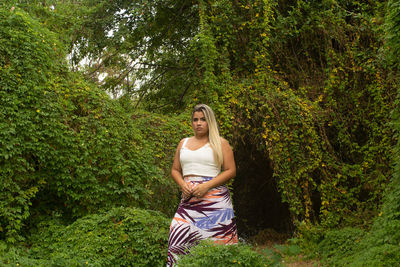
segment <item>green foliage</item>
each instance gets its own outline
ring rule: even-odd
[[[1,19],[0,40],[0,99],[1,103],[0,152],[0,172],[1,178],[0,189],[0,237],[12,242],[21,237],[20,233],[28,218],[31,225],[53,212],[62,214],[67,221],[100,210],[122,205],[129,206],[151,207],[170,214],[177,203],[177,192],[167,170],[172,161],[176,145],[183,134],[187,132],[187,127],[180,118],[174,119],[143,112],[128,112],[116,101],[111,100],[109,96],[91,84],[85,82],[80,74],[68,72],[64,59],[65,53],[53,34],[21,10],[10,11],[2,9],[0,15]]]
[[[76,64],[86,56],[92,59],[85,74],[95,79],[101,73],[109,74],[101,84],[110,91],[124,90],[127,107],[133,99],[134,105],[171,114],[185,110],[199,102],[206,102],[216,110],[222,132],[235,147],[244,144],[262,152],[271,165],[283,200],[289,204],[292,222],[297,223],[302,221],[319,222],[328,227],[340,225],[365,224],[375,215],[384,189],[392,173],[391,162],[395,139],[389,123],[394,101],[396,79],[385,61],[384,40],[384,28],[388,31],[397,25],[397,17],[394,12],[387,27],[383,27],[385,2],[336,1],[272,1],[247,1],[235,2],[223,0],[194,2],[182,1],[81,1],[77,8],[68,1],[32,4],[31,12],[51,29],[69,36],[68,51],[72,52],[72,61]],[[64,14],[73,14],[77,22],[67,34],[55,25],[70,25]],[[388,34],[389,49],[395,54],[397,42],[395,34]],[[20,6],[28,10],[29,5],[21,0]],[[140,79],[140,88],[135,87],[135,79]]]
[[[395,79],[384,62],[382,47],[384,38],[382,28],[384,4],[350,4],[346,1],[322,2],[298,1],[275,5],[267,1],[256,1],[240,3],[225,1],[215,1],[211,3],[201,3],[199,10],[200,31],[191,43],[188,55],[199,60],[197,89],[190,92],[194,102],[208,102],[217,112],[223,134],[229,138],[236,147],[244,143],[262,151],[267,159],[271,161],[274,175],[283,200],[289,204],[293,223],[303,221],[320,222],[327,227],[334,227],[338,225],[365,224],[376,214],[376,208],[381,201],[382,192],[392,172],[391,166],[393,135],[390,125],[390,110],[394,107]]]
[[[190,42],[198,31],[198,9],[196,5],[185,0],[163,1],[146,0],[134,1],[98,1],[84,0],[74,7],[77,24],[71,26],[70,37],[71,63],[76,66],[86,57],[91,59],[85,68],[85,75],[98,82],[102,89],[117,95],[121,92],[129,98],[134,97],[136,101],[135,105],[142,104],[152,110],[164,110],[178,107],[182,110],[185,96],[196,84],[191,75],[195,71],[193,58],[188,58],[182,51],[187,49]],[[108,73],[104,80],[99,81],[98,76]],[[134,84],[138,82],[142,85],[139,88]],[[66,9],[59,3],[62,12]]]
[[[352,266],[394,266],[398,264],[400,260],[400,250],[399,246],[400,242],[400,236],[398,232],[400,225],[399,219],[380,218],[374,219],[374,226],[356,248],[353,254],[343,258],[343,262]],[[340,253],[339,255],[334,255],[335,258],[341,257]]]
[[[358,228],[346,228],[321,232],[318,239],[312,239],[306,240],[307,236],[303,236],[303,238],[300,242],[303,248],[302,252],[307,254],[312,257],[320,257],[323,262],[329,266],[393,266],[397,265],[400,259],[400,254],[399,243],[400,237],[398,233],[398,229],[400,225],[398,219],[388,219],[381,215],[376,218],[373,226],[369,232]],[[308,236],[315,235],[310,231]]]
[[[301,252],[310,258],[316,258],[320,257],[319,249],[319,245],[324,239],[327,229],[317,224],[314,224],[302,222],[297,228],[298,232],[297,231],[296,237],[291,240],[292,243],[299,246],[301,248]]]
[[[382,210],[375,219],[372,227],[368,234],[363,238],[352,254],[343,256],[343,253],[336,253],[332,259],[343,258],[342,262],[352,266],[392,266],[397,265],[400,261],[400,234],[398,230],[400,226],[400,143],[398,139],[395,149],[394,158],[394,173],[391,181],[386,190],[383,203]],[[400,49],[396,40],[400,37],[398,29],[400,28],[399,18],[400,10],[400,1],[389,1],[387,14],[386,27],[388,31],[387,35],[388,43],[391,47],[387,54],[391,63],[397,70],[399,65],[398,53]],[[398,93],[396,104],[392,114],[393,124],[397,138],[400,131],[400,119],[398,106],[399,102],[399,91]]]
[[[87,264],[80,259],[77,260],[73,258],[68,259],[62,257],[54,259],[44,259],[36,258],[29,253],[31,252],[24,247],[17,246],[7,247],[5,244],[4,249],[0,250],[0,262],[2,266],[21,266],[34,267],[38,266],[42,267],[47,266],[82,266]]]
[[[269,45],[265,55],[269,60],[260,61],[251,75],[228,88],[225,93],[230,104],[229,109],[234,111],[232,126],[236,133],[234,137],[238,145],[244,139],[263,151],[268,158],[272,160],[273,169],[283,200],[289,203],[293,221],[321,221],[325,226],[332,227],[339,224],[363,224],[376,214],[376,203],[380,202],[382,192],[391,174],[392,132],[389,123],[393,100],[395,80],[385,68],[380,49],[383,38],[380,27],[382,5],[361,5],[356,7],[340,2],[333,4],[297,0],[296,4],[275,6],[277,20],[269,20],[272,28]],[[354,12],[351,19],[343,12],[346,8]],[[356,26],[371,22],[371,30]]]
[[[389,1],[387,24],[383,25],[386,2],[338,1],[279,1],[279,5],[271,1],[144,1],[135,1],[74,1],[13,1],[1,4],[0,19],[0,237],[14,243],[28,220],[28,230],[52,212],[62,215],[62,220],[73,220],[80,216],[121,205],[138,206],[157,209],[171,215],[178,200],[177,191],[169,177],[169,166],[177,143],[190,129],[184,122],[184,116],[171,115],[189,108],[196,102],[206,102],[216,110],[223,135],[229,138],[234,147],[250,147],[259,151],[271,165],[282,199],[288,203],[292,221],[299,228],[299,237],[316,249],[334,247],[333,237],[362,236],[358,230],[343,230],[325,235],[325,229],[343,225],[367,225],[378,212],[384,190],[392,174],[393,146],[398,140],[398,134],[393,135],[390,112],[399,106],[394,102],[397,87],[399,7],[397,1]],[[396,259],[398,239],[394,231],[399,224],[397,164],[391,187],[386,196],[383,210],[371,232],[354,248],[348,244],[335,251],[348,255],[342,262],[352,259],[357,263],[371,255],[384,262]],[[64,61],[66,50],[70,53],[74,66],[87,55],[91,60],[85,74],[94,80],[101,73],[108,73],[102,88],[112,92],[124,91],[124,97],[115,102],[95,86],[85,81],[79,73],[71,73]],[[149,111],[163,111],[160,115],[135,109],[142,106]],[[358,260],[349,254],[362,251]],[[394,112],[396,120],[394,127],[398,128],[398,112]],[[141,80],[139,89],[135,87],[135,79]],[[327,261],[337,256],[328,254]],[[31,16],[21,11],[23,7]]]
[[[400,26],[400,5],[399,1],[395,0],[389,0],[388,5],[387,14],[385,24],[386,28],[386,32],[387,46],[388,50],[387,54],[389,62],[399,69],[400,65],[399,61],[400,55],[400,36],[398,33]]]
[[[382,18],[380,16],[383,6],[379,4],[369,5],[351,5],[344,1],[324,2],[297,1],[295,5],[279,6],[271,43],[271,56],[274,74],[285,81],[299,102],[307,103],[309,112],[298,112],[289,105],[271,102],[281,113],[288,114],[283,120],[275,117],[276,122],[266,121],[267,129],[276,129],[279,123],[290,129],[288,134],[284,134],[280,139],[270,143],[275,147],[291,147],[292,142],[299,150],[288,153],[284,150],[272,157],[278,166],[274,170],[283,168],[284,173],[279,172],[282,188],[288,188],[292,199],[296,200],[290,207],[296,207],[299,200],[303,205],[302,211],[305,216],[299,217],[307,219],[307,208],[321,214],[309,214],[311,218],[319,217],[322,223],[329,227],[341,224],[364,223],[356,218],[367,220],[376,213],[367,213],[376,209],[376,205],[391,174],[392,134],[389,124],[390,120],[390,111],[393,107],[394,81],[381,59],[383,36],[380,30]],[[293,184],[297,184],[298,170],[308,179],[308,184],[299,183],[309,189],[291,188]],[[302,125],[309,124],[302,129],[293,124],[295,116],[303,113],[310,115],[299,120]],[[289,158],[294,160],[284,165],[280,162]],[[296,136],[310,136],[305,138],[296,139]],[[317,202],[314,196],[317,191],[319,196]],[[306,156],[309,150],[313,156]],[[368,29],[362,25],[371,25]]]
[[[289,263],[296,259],[298,257],[301,250],[299,246],[295,244],[277,244],[272,247],[271,248],[267,247],[263,250],[260,252],[264,255],[269,259],[270,259],[268,266],[277,266],[275,267],[285,266],[287,266],[282,263]]]
[[[250,246],[244,245],[220,245],[204,241],[191,249],[190,253],[180,258],[178,262],[178,266],[207,266],[250,266],[276,266],[272,260],[265,256],[254,251]]]
[[[400,144],[398,138],[398,134],[400,131],[400,119],[398,105],[399,99],[398,96],[392,113],[393,127],[396,132],[397,144],[394,152],[393,162],[395,162],[393,176],[385,192],[383,200],[382,210],[374,220],[372,226],[368,232],[355,228],[348,228],[340,230],[334,230],[326,233],[322,242],[319,243],[318,248],[312,249],[318,252],[329,266],[396,266],[400,261],[400,235],[398,230],[400,226],[400,155]],[[400,23],[398,23],[398,17],[400,10],[399,1],[389,1],[388,7],[386,24],[388,44],[391,49],[386,52],[390,63],[394,66],[394,70],[398,70],[398,57],[394,56],[398,53],[399,48],[397,43],[392,42],[398,40]],[[398,74],[396,76],[398,80]]]
[[[21,252],[17,253],[9,251],[0,259],[3,264],[9,263],[13,265],[18,264],[22,266],[145,266],[161,266],[165,265],[167,249],[167,242],[170,220],[160,213],[154,211],[123,207],[112,209],[108,212],[89,215],[79,219],[67,227],[51,221],[44,222],[39,226],[39,230],[30,240],[34,243],[25,253]]]
[[[341,261],[347,256],[352,255],[356,250],[365,233],[363,230],[356,228],[345,228],[341,229],[329,231],[325,234],[324,239],[319,245],[319,251],[321,254],[323,260],[327,260],[328,266],[342,266],[346,265]]]
[[[295,256],[297,255],[301,252],[301,248],[297,245],[293,244],[288,244],[290,245],[275,245],[274,248],[275,249],[280,253],[284,255],[291,256]]]
[[[46,28],[52,32],[56,33],[56,37],[70,53],[73,48],[73,44],[76,40],[76,34],[81,31],[81,21],[78,19],[89,11],[87,7],[81,3],[79,4],[72,0],[65,0],[61,1],[57,0],[44,1],[38,0],[8,0],[1,3],[2,7],[7,10],[11,10],[13,8],[22,9],[40,23],[42,27]]]
[[[172,217],[175,212],[181,196],[177,186],[170,177],[171,168],[177,145],[183,137],[192,135],[192,130],[190,124],[190,114],[185,113],[172,117],[153,113],[136,111],[131,115],[134,120],[135,127],[141,131],[141,135],[143,139],[150,148],[150,152],[153,159],[153,163],[158,167],[161,179],[154,183],[148,185],[152,193],[149,200],[150,204],[149,209],[158,210]]]
[[[29,206],[39,190],[44,187],[45,181],[44,176],[46,172],[43,167],[53,159],[55,153],[53,146],[61,140],[60,134],[65,128],[58,122],[62,120],[61,107],[57,105],[58,97],[52,90],[46,90],[51,86],[52,77],[62,73],[61,65],[63,52],[54,35],[24,13],[20,11],[11,12],[0,8],[0,103],[1,108],[0,117],[0,162],[1,166],[0,171],[0,236],[4,237],[6,232],[8,240],[13,242],[17,233],[21,228],[23,220],[29,217]],[[42,142],[45,138],[49,142]]]

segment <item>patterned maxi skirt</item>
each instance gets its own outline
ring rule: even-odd
[[[201,198],[191,197],[187,199],[182,199],[170,226],[170,230],[168,246],[168,253],[167,266],[173,266],[180,255],[187,254],[189,249],[201,240],[206,239],[212,240],[216,243],[223,244],[234,244],[238,242],[237,235],[237,230],[229,191],[226,186],[219,186],[209,191]],[[189,183],[190,187],[203,183],[212,179],[212,177],[186,177],[185,182]]]

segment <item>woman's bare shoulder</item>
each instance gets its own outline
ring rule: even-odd
[[[221,146],[223,147],[226,146],[224,147],[229,146],[230,147],[229,141],[222,137],[220,137],[221,139]]]
[[[184,143],[186,139],[190,139],[192,137],[184,137],[186,138],[182,138],[178,144],[178,149],[179,149],[183,146],[183,142]]]

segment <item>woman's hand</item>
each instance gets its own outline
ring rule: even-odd
[[[196,186],[192,189],[192,195],[198,198],[202,198],[210,189],[207,184],[208,183],[203,183]]]
[[[181,185],[182,197],[185,199],[189,198],[193,193],[192,194],[192,189],[188,183],[185,182]]]

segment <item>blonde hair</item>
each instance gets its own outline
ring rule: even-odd
[[[220,166],[222,166],[223,162],[223,156],[221,144],[221,136],[220,138],[217,122],[214,113],[210,107],[204,104],[199,104],[194,107],[194,108],[192,112],[192,119],[193,121],[193,116],[195,112],[203,112],[205,118],[208,125],[209,135],[209,142],[214,154],[214,159],[216,164]]]

